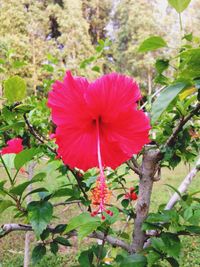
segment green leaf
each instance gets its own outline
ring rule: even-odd
[[[168,68],[169,64],[169,60],[163,59],[159,59],[157,60],[156,61],[155,66],[158,73],[161,73]]]
[[[59,247],[57,242],[54,241],[50,243],[50,250],[55,256],[57,254]]]
[[[161,115],[168,107],[171,103],[184,88],[185,90],[186,84],[182,82],[178,82],[180,83],[173,84],[167,87],[162,91],[158,97],[154,102],[152,106],[152,121],[154,122],[159,119],[159,118]]]
[[[98,222],[90,222],[86,224],[80,226],[78,232],[78,238],[79,242],[81,240],[91,233],[95,230],[97,229],[97,227],[101,224]]]
[[[159,74],[154,78],[154,82],[158,84],[165,85],[169,85],[170,81],[170,79],[162,74],[161,73]]]
[[[18,76],[14,76],[8,79],[4,82],[4,94],[8,101],[12,103],[23,100],[26,96],[26,84],[24,80],[20,77]]]
[[[179,78],[185,80],[183,79],[187,79],[189,80],[194,79],[198,80],[200,76],[200,67],[199,69],[200,61],[200,48],[198,47],[196,48],[188,49],[180,53],[180,65],[179,70],[180,68]]]
[[[37,237],[39,238],[39,237],[50,222],[52,218],[53,212],[53,207],[51,203],[43,201],[32,201],[34,202],[30,202],[27,207],[28,213],[28,218],[35,232]]]
[[[170,233],[162,233],[161,237],[165,245],[165,253],[166,251],[168,255],[176,259],[178,259],[180,255],[181,249],[181,244],[179,239],[177,235]]]
[[[32,257],[33,265],[34,265],[40,261],[46,253],[46,247],[44,245],[40,244],[38,245],[33,249],[32,253]]]
[[[30,181],[27,181],[16,186],[11,189],[10,192],[16,195],[21,196],[24,191],[29,185],[34,183],[37,182],[41,182],[44,178],[46,175],[46,173],[39,173],[33,177]],[[30,195],[30,192],[29,193]]]
[[[128,199],[124,199],[121,201],[121,205],[125,208],[127,208],[130,202]]]
[[[23,67],[27,65],[27,63],[23,61],[19,61],[17,60],[12,63],[12,67],[18,69],[16,68],[20,68]]]
[[[133,254],[135,255],[131,255],[125,258],[120,265],[120,267],[146,267],[147,265],[147,258],[143,256],[138,254]]]
[[[66,224],[59,224],[55,227],[54,232],[55,233],[63,233],[65,230],[67,226]]]
[[[157,251],[160,251],[166,253],[171,257],[178,259],[180,255],[181,248],[181,244],[179,239],[177,235],[172,233],[163,233],[162,232],[161,237],[157,238],[153,238],[151,239],[152,245]]]
[[[46,176],[46,173],[45,172],[41,172],[39,173],[38,173],[34,176],[33,177],[31,181],[34,182],[32,181],[36,182],[40,182],[43,181]]]
[[[4,161],[5,164],[9,170],[10,172],[14,167],[14,161],[16,154],[4,154],[6,155],[2,155],[2,157]]]
[[[191,0],[168,0],[169,4],[174,8],[175,8],[175,10],[179,13],[183,12],[188,6],[190,4]]]
[[[143,53],[144,52],[153,51],[163,47],[166,47],[167,45],[167,44],[163,38],[159,36],[152,36],[143,41],[141,45],[139,47],[138,51]]]
[[[18,111],[24,113],[25,113],[30,111],[35,108],[33,107],[35,106],[28,104],[22,104],[18,105],[13,109]]]
[[[71,219],[68,223],[68,225],[64,233],[67,233],[72,230],[75,229],[82,227],[83,227],[88,224],[93,224],[97,227],[96,228],[101,224],[101,221],[99,217],[93,217],[87,212],[85,212]]]
[[[56,242],[64,246],[71,246],[71,245],[67,238],[66,238],[59,236],[55,238],[54,241],[55,242]]]
[[[24,128],[25,123],[23,121],[19,121],[15,123],[12,123],[8,125],[1,127],[0,128],[1,133],[2,132],[12,129],[12,130]]]
[[[38,188],[37,188],[27,193],[23,198],[23,200],[29,195],[41,192],[49,192],[46,188],[42,187]]]
[[[172,257],[167,258],[165,259],[170,263],[172,267],[179,267],[180,266],[177,260],[176,260]]]
[[[0,200],[0,214],[8,208],[15,205],[14,204],[12,201],[8,200]]]
[[[70,188],[61,188],[57,190],[53,193],[53,198],[68,196],[73,196],[75,194],[74,190],[73,190]]]
[[[0,190],[3,190],[4,188],[4,186],[6,182],[6,180],[2,180],[4,181],[0,181]]]
[[[155,251],[150,251],[147,256],[148,266],[150,267],[160,259],[161,255]]]
[[[185,229],[191,233],[200,235],[200,226],[185,226]]]
[[[193,38],[193,34],[191,33],[189,34],[187,34],[183,36],[183,39],[185,39],[190,42],[192,42]]]
[[[92,70],[96,72],[100,73],[100,67],[99,66],[95,66],[91,68],[93,69]]]
[[[27,182],[22,183],[14,187],[10,190],[10,193],[20,196],[21,196],[24,191],[31,183],[31,181],[27,181]]]
[[[92,265],[93,257],[93,252],[90,248],[89,250],[81,252],[81,253],[78,259],[79,262],[81,267],[90,267],[94,265]]]
[[[33,157],[41,151],[40,149],[36,148],[30,148],[32,149],[28,149],[24,150],[18,154],[16,156],[14,162],[15,168],[18,170],[25,164],[33,159]]]

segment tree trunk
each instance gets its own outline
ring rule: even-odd
[[[151,146],[147,146],[146,145],[145,150],[143,157],[142,166],[142,173],[140,178],[139,187],[139,192],[137,205],[136,210],[136,216],[134,224],[133,241],[131,247],[131,253],[139,252],[143,247],[146,237],[145,233],[142,229],[142,225],[146,218],[147,218],[149,211],[151,194],[154,180],[154,175],[156,174],[158,166],[158,163],[161,157],[161,154],[159,150],[154,148]]]

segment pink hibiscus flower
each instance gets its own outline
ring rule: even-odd
[[[143,145],[149,143],[149,132],[150,126],[149,119],[142,110],[137,110],[137,102],[141,97],[140,91],[136,82],[131,78],[117,73],[113,73],[105,75],[90,84],[84,77],[73,77],[68,70],[63,82],[57,81],[53,84],[53,90],[49,93],[48,104],[52,111],[52,119],[56,126],[56,143],[58,146],[58,153],[64,162],[72,168],[76,167],[85,171],[90,168],[99,166],[100,170],[100,174],[99,181],[102,186],[101,191],[101,201],[99,209],[100,213],[104,210],[105,198],[104,200],[105,182],[105,177],[103,171],[103,167],[108,166],[114,169],[133,156],[141,151]]]
[[[14,138],[8,141],[7,142],[7,146],[3,148],[0,152],[1,155],[8,154],[12,154],[10,153],[16,154],[20,153],[23,149],[22,141],[24,141],[20,138]]]

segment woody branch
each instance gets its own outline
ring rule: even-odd
[[[98,231],[94,231],[92,234],[88,235],[89,238],[93,238],[103,240],[105,239],[108,243],[114,246],[120,247],[128,251],[130,250],[130,245],[119,239],[115,237],[108,235],[105,238],[105,234],[102,232]],[[0,238],[1,238],[5,236],[14,231],[25,231],[25,232],[29,231],[33,231],[33,230],[31,225],[23,224],[9,223],[11,224],[5,224],[0,227]],[[66,237],[69,238],[74,237],[72,236],[77,236],[77,232],[75,231],[70,231],[72,232],[68,233]],[[54,233],[56,227],[48,226],[47,228],[50,232]]]

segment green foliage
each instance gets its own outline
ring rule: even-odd
[[[27,207],[28,213],[28,218],[34,230],[37,237],[39,238],[39,237],[46,228],[47,226],[50,222],[52,218],[53,212],[53,208],[52,204],[46,201],[40,200],[42,201],[33,201],[29,203]]]
[[[143,53],[146,52],[153,51],[163,47],[167,46],[167,44],[164,39],[159,36],[152,36],[142,42],[138,50],[138,51]]]
[[[174,8],[175,8],[178,13],[180,13],[184,11],[188,6],[190,4],[191,0],[168,0],[169,4]]]
[[[138,254],[133,254],[135,255],[131,255],[127,257],[121,262],[120,267],[145,267],[147,265],[147,261],[146,257],[143,256]]]
[[[47,175],[44,173],[40,173],[38,174],[31,179],[30,181],[24,182],[13,187],[11,189],[9,192],[16,195],[21,196],[22,196],[22,195],[27,187],[31,184],[38,182],[41,182],[44,178]],[[29,192],[29,196],[30,194],[31,193],[33,192]]]
[[[169,66],[169,60],[163,59],[159,59],[157,60],[156,61],[155,66],[158,73],[161,73],[166,70]]]
[[[15,205],[14,204],[11,200],[4,200],[0,199],[0,213],[1,213],[7,209],[8,208]]]
[[[4,82],[4,94],[7,99],[10,103],[12,103],[23,100],[25,98],[26,94],[26,84],[24,80],[20,77],[18,76],[14,76],[9,78]]]
[[[80,240],[82,239],[95,230],[101,225],[101,221],[100,218],[96,217],[91,217],[91,215],[87,213],[83,213],[71,219],[68,223],[65,233],[67,233],[74,229],[79,229],[78,234],[79,232],[79,236],[78,236]]]
[[[16,156],[14,161],[15,167],[18,170],[28,162],[33,159],[34,156],[40,152],[41,152],[41,150],[36,148],[32,148],[30,149],[24,150],[18,154]]]
[[[33,250],[32,253],[32,260],[34,265],[40,261],[44,256],[46,253],[46,247],[42,244],[37,245]]]
[[[172,51],[170,47],[179,45],[177,39],[173,36],[174,41],[158,35],[163,29],[157,18],[151,16],[155,8],[154,1],[143,1],[123,0],[117,5],[113,19],[115,31],[114,43],[105,38],[105,26],[109,19],[108,15],[111,9],[111,1],[73,1],[68,0],[58,1],[36,1],[25,4],[23,0],[17,1],[3,1],[0,17],[1,28],[0,33],[0,73],[2,80],[3,97],[0,103],[0,146],[4,147],[9,139],[20,136],[23,140],[24,151],[16,155],[4,155],[1,160],[5,176],[0,182],[0,212],[6,214],[12,210],[12,216],[23,224],[30,223],[39,242],[32,252],[33,264],[49,266],[47,250],[54,256],[59,252],[59,248],[71,246],[70,237],[77,233],[80,244],[84,246],[84,251],[79,251],[77,258],[80,266],[100,266],[159,266],[167,262],[172,266],[179,266],[182,235],[200,235],[199,191],[194,194],[180,195],[180,200],[172,210],[163,210],[164,203],[158,212],[151,212],[142,226],[142,231],[155,231],[156,235],[151,238],[151,245],[139,254],[130,255],[104,240],[102,245],[85,244],[83,239],[95,231],[121,239],[130,244],[133,221],[136,216],[136,202],[124,198],[130,187],[135,186],[135,192],[138,193],[138,178],[132,171],[130,167],[124,165],[117,170],[108,170],[108,186],[113,192],[111,199],[113,206],[107,208],[114,213],[112,217],[103,211],[104,221],[98,215],[93,218],[88,210],[92,209],[90,195],[99,174],[95,168],[83,174],[77,169],[73,172],[60,160],[55,160],[57,145],[49,138],[49,134],[55,132],[55,125],[50,122],[50,113],[47,107],[47,95],[54,80],[62,78],[66,68],[73,70],[76,75],[86,75],[92,79],[99,73],[114,70],[133,75],[137,78],[148,93],[147,101],[143,106],[143,98],[137,107],[145,106],[147,112],[152,115],[152,140],[161,151],[163,157],[158,167],[174,168],[181,162],[192,163],[199,153],[198,131],[200,130],[197,113],[188,121],[177,135],[173,145],[166,146],[166,141],[172,135],[175,128],[185,117],[192,113],[198,102],[200,94],[200,57],[199,40],[192,33],[183,35],[181,45]],[[168,1],[180,13],[188,6],[190,1]],[[35,177],[29,169],[33,160],[38,163]],[[141,165],[143,151],[133,158]],[[68,205],[65,212],[58,207]],[[77,206],[83,211],[79,216]],[[4,235],[5,231],[1,229],[0,236]],[[21,172],[22,167],[26,168],[25,173]],[[38,33],[37,22],[41,25]],[[176,187],[170,186],[177,193]],[[155,69],[151,68],[155,61]],[[31,202],[27,196],[32,196]],[[138,48],[138,44],[145,39]],[[164,85],[163,90],[159,85]],[[157,198],[152,200],[157,203]]]
[[[94,265],[92,264],[94,256],[93,253],[92,249],[85,251],[81,252],[81,253],[78,259],[79,262],[81,267],[93,267]]]
[[[152,109],[152,120],[153,122],[157,121],[162,114],[176,97],[177,97],[178,94],[183,91],[183,89],[188,85],[180,81],[180,83],[173,84],[165,88],[160,94],[153,104]]]

